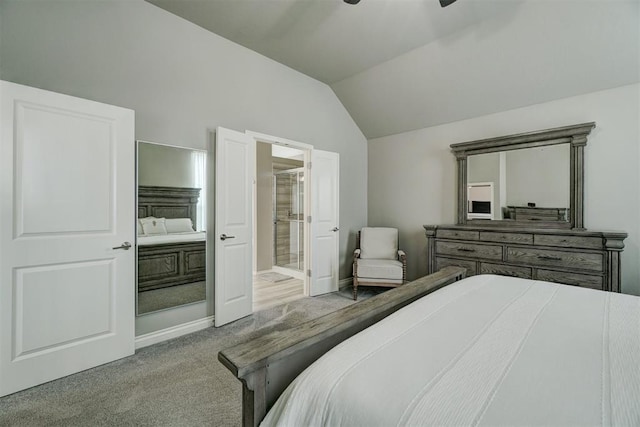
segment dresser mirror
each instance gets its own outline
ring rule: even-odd
[[[137,314],[141,315],[201,301],[206,299],[206,169],[207,152],[202,151],[138,141],[137,242]]]
[[[467,220],[472,219],[542,221],[569,221],[570,187],[570,152],[569,143],[471,155],[467,159]]]
[[[457,218],[458,224],[474,224],[524,227],[584,229],[583,218],[584,176],[584,147],[587,141],[587,136],[595,126],[594,122],[558,128],[454,144],[450,146],[458,161],[458,203]]]

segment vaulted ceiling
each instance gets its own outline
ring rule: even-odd
[[[204,28],[330,85],[367,138],[375,138],[636,82],[640,80],[640,15],[638,0],[461,0],[443,9],[437,0],[362,0],[358,5],[349,5],[340,0],[146,0]]]
[[[505,12],[503,6],[513,9],[520,0],[508,4],[503,0],[485,0],[481,3],[472,1],[462,7],[455,4],[443,10],[437,0],[362,0],[358,5],[349,5],[340,0],[147,0],[158,6],[199,25],[217,34],[293,68],[328,84],[337,82],[477,22],[497,13]]]

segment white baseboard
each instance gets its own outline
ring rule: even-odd
[[[135,350],[142,348],[158,343],[207,328],[214,325],[214,316],[208,316],[208,317],[172,327],[142,335],[135,338]]]
[[[352,286],[353,282],[353,277],[348,277],[350,278],[347,278],[339,280],[339,290],[343,290],[344,289]]]

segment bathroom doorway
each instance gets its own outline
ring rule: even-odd
[[[256,257],[254,279],[253,310],[257,311],[294,300],[305,296],[305,258],[307,245],[305,220],[306,216],[305,178],[306,150],[274,143],[258,141],[256,155],[255,218],[255,239]]]

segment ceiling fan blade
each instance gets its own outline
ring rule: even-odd
[[[441,7],[445,7],[448,6],[456,1],[457,0],[439,0],[440,2]],[[346,3],[354,5],[359,3],[361,1],[359,0],[342,0]]]
[[[441,7],[445,7],[448,6],[456,1],[457,0],[439,0],[440,2]]]

